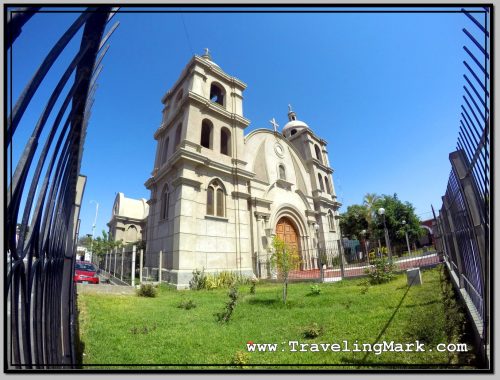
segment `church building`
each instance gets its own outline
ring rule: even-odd
[[[318,269],[317,245],[339,241],[338,211],[340,204],[337,200],[325,141],[314,133],[313,129],[298,119],[292,107],[288,106],[288,122],[280,132],[273,117],[270,128],[256,129],[245,135],[250,122],[243,114],[243,93],[247,84],[225,72],[213,61],[207,49],[203,56],[193,56],[174,85],[161,99],[164,106],[161,125],[154,135],[157,145],[153,172],[145,185],[151,192],[147,222],[145,266],[159,267],[154,258],[162,251],[162,280],[182,288],[188,287],[194,269],[203,269],[207,272],[235,271],[245,276],[269,277],[271,272],[269,265],[273,235],[277,235],[297,249],[301,257],[301,270]]]

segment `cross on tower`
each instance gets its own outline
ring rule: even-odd
[[[276,121],[274,117],[269,121],[273,126],[274,130],[274,132],[277,132],[279,125]]]

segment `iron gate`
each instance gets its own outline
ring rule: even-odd
[[[7,319],[7,346],[5,370],[29,369],[74,368],[76,363],[74,339],[74,289],[72,280],[78,230],[79,211],[86,178],[79,175],[83,144],[101,61],[109,46],[103,47],[116,25],[103,37],[107,23],[115,10],[110,7],[92,7],[82,12],[49,52],[14,104],[11,93],[8,97],[9,109],[5,124],[7,128],[5,143],[8,167],[6,217],[5,231],[6,251],[5,304]],[[79,49],[54,88],[35,126],[19,160],[12,163],[12,151],[18,126],[22,123],[25,111],[54,63],[70,42],[83,27]],[[50,8],[42,10],[38,7],[7,9],[6,46],[11,58],[16,39],[21,35],[23,25],[33,16],[41,12],[57,12]],[[63,90],[73,74],[74,82],[66,94]],[[7,66],[12,74],[11,60],[7,59]],[[53,123],[46,123],[50,116],[55,116]],[[63,99],[62,104],[58,110],[54,105]]]

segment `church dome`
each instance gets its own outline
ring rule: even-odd
[[[300,131],[310,127],[304,122],[296,119],[296,114],[292,109],[291,105],[289,105],[289,111],[288,113],[289,121],[283,128],[282,132],[285,137],[289,137]]]

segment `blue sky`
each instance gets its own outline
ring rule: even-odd
[[[287,104],[292,104],[298,118],[308,124],[315,133],[326,140],[338,199],[343,203],[342,212],[351,204],[361,203],[365,193],[397,194],[401,200],[411,202],[422,219],[430,218],[431,204],[440,209],[450,169],[448,154],[456,148],[462,100],[466,35],[461,31],[464,26],[475,34],[477,29],[462,13],[229,13],[118,13],[108,27],[120,20],[120,25],[110,40],[111,46],[105,57],[86,138],[81,172],[88,177],[81,213],[81,235],[91,232],[95,211],[95,201],[99,202],[96,235],[107,226],[116,192],[123,192],[128,197],[149,199],[149,193],[144,185],[152,170],[156,146],[153,134],[160,124],[162,106],[160,99],[175,81],[193,54],[201,55],[208,46],[213,59],[223,70],[248,84],[244,94],[244,115],[252,121],[245,133],[257,128],[271,128],[269,121],[274,116],[281,127],[287,122]],[[74,13],[47,13],[34,15],[13,47],[13,98],[17,97],[52,45],[78,15]],[[15,163],[30,131],[43,108],[46,97],[79,45],[74,42],[54,66],[28,110],[14,142],[13,155]]]

